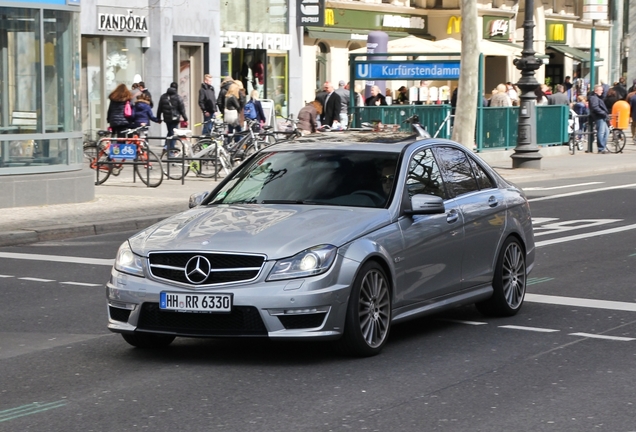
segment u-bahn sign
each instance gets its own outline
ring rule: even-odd
[[[395,80],[399,79],[416,80],[459,80],[460,61],[432,61],[410,62],[362,62],[357,64],[355,68],[355,79],[366,80]]]

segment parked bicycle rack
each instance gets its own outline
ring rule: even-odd
[[[136,176],[141,174],[135,169],[137,165],[146,165],[146,180],[144,183],[149,187],[157,187],[161,182],[155,186],[150,186],[150,171],[151,167],[148,161],[138,160],[138,147],[145,147],[148,151],[150,150],[146,139],[142,138],[127,138],[103,137],[97,143],[98,152],[96,156],[95,166],[96,176],[96,184],[100,184],[100,167],[106,165],[106,166],[121,167],[122,170],[125,166],[133,166],[133,183],[136,183]],[[136,147],[135,151],[129,155],[134,155],[134,158],[130,158],[125,154],[122,158],[113,157],[111,151],[111,146],[113,143],[120,144],[130,144]],[[108,157],[113,159],[107,160],[101,160],[99,152],[102,151],[107,152]],[[161,169],[161,162],[159,158],[158,161]],[[126,147],[123,148],[125,152]]]

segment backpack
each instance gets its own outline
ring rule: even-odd
[[[257,118],[257,114],[254,102],[251,99],[244,107],[244,114],[245,118],[247,118],[253,120]]]

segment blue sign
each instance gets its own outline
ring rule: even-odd
[[[113,159],[135,159],[137,155],[137,145],[133,143],[114,143],[110,145],[110,157]]]
[[[455,61],[433,61],[411,62],[392,62],[370,63],[357,63],[355,70],[355,79],[368,80],[394,80],[398,79],[419,80],[459,80],[460,60]]]

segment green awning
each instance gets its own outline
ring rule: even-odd
[[[589,63],[590,61],[590,54],[581,50],[567,46],[563,45],[550,45],[545,48],[548,48],[558,52],[577,61]],[[603,58],[595,58],[595,61],[603,61]]]
[[[311,38],[317,39],[336,40],[351,40],[366,43],[366,39],[356,39],[352,38],[352,34],[363,35],[368,35],[371,30],[353,29],[332,28],[310,27],[306,27],[305,33]],[[407,37],[412,34],[405,32],[387,31],[390,40]],[[432,36],[426,37],[430,35],[422,35],[418,34],[417,36],[429,39],[433,39]]]

